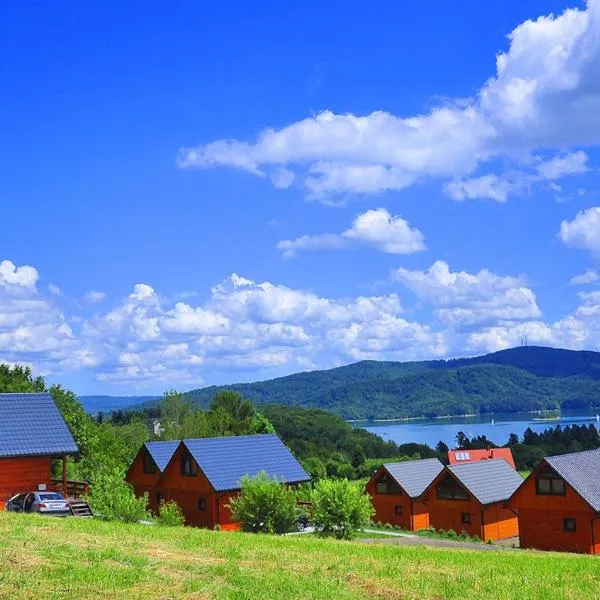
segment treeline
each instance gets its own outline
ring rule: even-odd
[[[521,439],[515,433],[511,433],[507,442],[504,447],[510,447],[518,470],[533,470],[545,456],[569,453],[595,449],[600,447],[600,435],[597,428],[593,424],[585,425],[575,425],[564,427],[559,426],[547,429],[540,433],[535,432],[528,427]],[[457,434],[457,448],[466,450],[475,449],[493,448],[498,447],[484,435],[469,439],[462,431]]]
[[[314,478],[332,477],[363,478],[371,475],[374,470],[386,460],[404,460],[438,456],[437,452],[424,444],[412,443],[397,445],[363,429],[354,428],[337,415],[320,409],[308,409],[273,404],[261,406],[259,412],[250,401],[231,391],[221,391],[214,396],[208,410],[202,410],[188,400],[186,395],[167,393],[158,407],[148,407],[140,411],[116,411],[108,415],[99,414],[95,420],[117,426],[130,425],[141,417],[150,427],[152,439],[177,439],[251,433],[276,432]]]

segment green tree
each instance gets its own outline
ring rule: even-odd
[[[262,434],[268,434],[277,433],[274,427],[267,417],[263,413],[255,412],[251,420],[251,433]]]
[[[124,481],[122,471],[118,469],[104,469],[97,472],[93,484],[90,488],[89,502],[95,513],[102,518],[114,520],[121,520],[127,522],[135,522],[149,518],[149,514],[147,509],[148,501],[147,493],[140,497],[136,497],[131,486]]]
[[[0,393],[33,393],[46,391],[46,387],[44,378],[40,376],[34,378],[30,367],[20,366],[21,365],[12,366],[5,364],[0,364]]]
[[[435,451],[439,454],[447,454],[449,451],[447,444],[440,440],[436,446]]]
[[[183,512],[179,505],[173,500],[169,500],[160,504],[158,512],[157,521],[159,524],[167,526],[181,526],[184,524],[185,520]]]
[[[350,539],[356,536],[357,532],[368,525],[374,513],[374,509],[369,497],[358,483],[349,481],[345,479],[339,480],[324,479],[316,482],[312,496],[312,520],[319,535],[333,537],[340,539]]]
[[[351,461],[352,467],[357,468],[364,464],[366,457],[365,453],[361,445],[357,444],[354,448],[352,454]]]
[[[507,444],[508,447],[513,447],[519,444],[519,438],[516,433],[511,433]]]
[[[230,508],[234,519],[240,523],[244,531],[259,533],[272,533],[281,534],[296,530],[300,512],[297,505],[297,496],[295,491],[276,479],[270,479],[266,473],[262,472],[254,478],[246,477],[241,480],[241,493],[230,502]]]
[[[213,397],[210,408],[210,413],[215,417],[215,421],[220,424],[224,434],[228,434],[238,435],[252,432],[251,426],[254,415],[254,410],[252,402],[244,399],[239,393],[227,390],[218,393]]]
[[[327,472],[324,464],[320,458],[316,457],[310,457],[301,462],[303,467],[310,475],[314,479],[321,479],[327,477]]]

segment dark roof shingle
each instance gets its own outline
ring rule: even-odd
[[[146,442],[145,446],[161,473],[164,470],[180,443],[179,441],[158,441],[154,442]]]
[[[49,393],[5,393],[0,395],[0,457],[35,456],[60,456],[79,453],[78,448],[57,406]]]
[[[522,476],[503,459],[495,459],[477,462],[453,465],[447,467],[455,476],[482,505],[507,500],[523,482]]]
[[[417,460],[389,463],[385,463],[383,466],[411,498],[415,498],[421,495],[439,473],[443,470],[444,466],[436,457],[432,459]]]
[[[545,461],[596,511],[600,513],[600,449],[591,450],[555,456],[546,457]]]
[[[246,475],[252,477],[263,471],[271,478],[276,477],[281,481],[289,484],[309,481],[310,477],[275,433],[255,435],[182,440],[192,456],[217,492],[239,489],[241,479]]]

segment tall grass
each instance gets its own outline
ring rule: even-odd
[[[459,599],[580,600],[597,598],[600,587],[600,562],[592,557],[510,550],[493,552],[384,545],[305,538],[301,536],[283,537],[237,533],[212,532],[180,527],[149,526],[73,518],[57,520],[35,516],[0,513],[0,598],[116,598],[120,598],[313,599],[399,598],[406,599]]]

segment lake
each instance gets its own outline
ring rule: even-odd
[[[600,430],[600,426],[597,422],[595,411],[586,411],[562,411],[560,420],[544,421],[534,420],[537,415],[527,414],[501,414],[471,417],[464,417],[441,419],[427,419],[398,422],[391,422],[379,423],[370,422],[352,423],[356,427],[361,427],[380,436],[386,440],[391,440],[399,444],[411,442],[423,443],[433,447],[441,440],[451,448],[456,445],[456,436],[459,431],[463,431],[469,438],[480,435],[484,435],[498,446],[506,444],[511,433],[515,433],[521,438],[525,430],[529,427],[535,431],[540,432],[545,429],[559,425],[564,426],[575,424],[580,425],[594,423]]]

